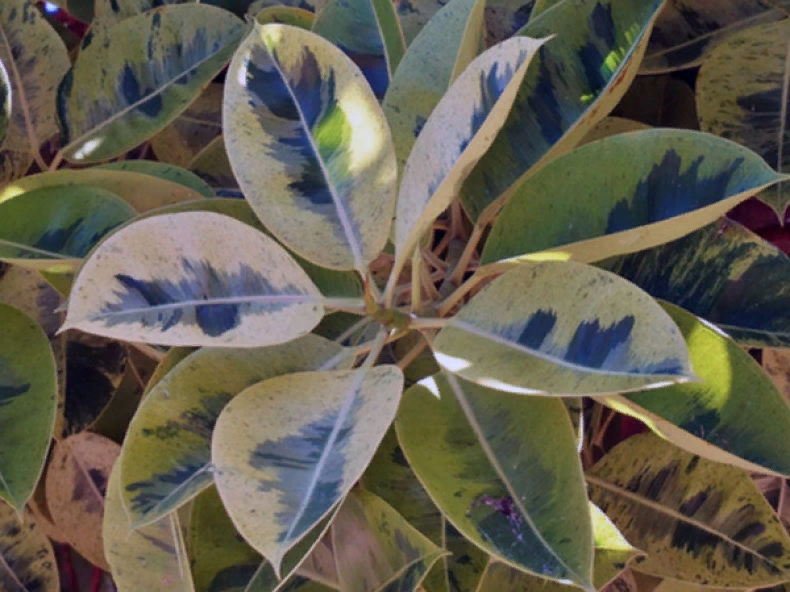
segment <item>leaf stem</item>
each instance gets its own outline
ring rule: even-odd
[[[479,225],[475,225],[471,235],[466,244],[463,252],[450,277],[450,281],[458,285],[462,280],[463,276],[466,272],[469,262],[479,243],[483,234],[483,227]]]
[[[409,329],[418,330],[439,328],[443,328],[449,323],[449,319],[439,318],[416,318],[411,321],[409,325]]]

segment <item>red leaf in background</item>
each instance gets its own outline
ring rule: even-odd
[[[757,234],[775,246],[786,254],[790,254],[790,231],[785,227],[777,226],[757,231]]]
[[[740,223],[755,232],[768,228],[780,226],[781,222],[772,208],[759,200],[755,197],[751,197],[734,208],[727,213],[727,217]]]

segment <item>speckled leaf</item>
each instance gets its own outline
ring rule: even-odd
[[[779,22],[754,26],[729,36],[710,51],[703,61],[697,80],[697,105],[701,129],[728,138],[754,150],[779,172],[790,172],[790,97],[787,92],[790,81],[790,19],[786,18]],[[790,200],[790,181],[763,191],[759,198],[777,210],[781,219]],[[790,14],[790,0],[786,0],[785,15]]]
[[[614,108],[635,76],[654,20],[665,0],[571,0],[562,2],[530,21],[518,34],[533,37],[557,36],[545,45],[533,61],[506,122],[491,148],[480,161],[464,183],[459,198],[467,212],[478,224],[486,224],[527,177],[554,158],[572,149],[594,125]]]
[[[486,4],[483,0],[450,0],[429,22],[409,46],[393,78],[382,103],[391,130],[399,172],[403,169],[417,137],[431,113],[451,84],[479,53],[484,28],[483,15]]]
[[[387,292],[393,288],[400,270],[425,232],[437,216],[443,212],[457,196],[460,185],[469,171],[491,145],[497,133],[503,125],[532,58],[546,40],[517,37],[498,44],[474,59],[453,83],[433,110],[415,142],[404,169],[398,197],[395,225],[395,243],[396,259]]]
[[[46,476],[46,493],[47,505],[55,523],[75,550],[93,564],[109,570],[104,555],[103,542],[101,537],[106,489],[112,467],[120,452],[120,447],[113,441],[94,433],[83,432],[56,443]]]
[[[775,21],[787,16],[787,11],[790,5],[787,0],[669,0],[655,25],[640,73],[654,74],[692,67],[699,64],[702,59],[716,44],[739,30],[759,23]]]
[[[295,261],[300,265],[324,296],[328,298],[351,298],[363,296],[363,287],[358,274],[354,271],[342,271],[323,268],[303,259],[291,251],[288,251]],[[242,200],[219,198],[180,203],[159,209],[149,213],[153,215],[190,211],[203,211],[214,212],[232,217],[264,233],[272,238],[268,231],[264,228],[247,202]],[[355,315],[355,323],[359,318]]]
[[[587,265],[569,262],[526,263],[511,269],[480,292],[438,334],[432,345],[438,364],[464,378],[495,389],[525,394],[546,395],[587,395],[639,390],[692,380],[693,375],[683,337],[669,315],[647,294],[615,275]]]
[[[213,478],[210,469],[212,431],[220,412],[232,398],[248,387],[268,378],[299,371],[317,370],[344,350],[342,346],[315,335],[309,334],[283,345],[249,349],[204,348],[190,355],[178,364],[151,390],[133,418],[124,441],[121,475],[124,503],[134,528],[159,519],[181,506],[211,484]]]
[[[194,0],[94,0],[94,18],[108,24],[114,24],[128,18],[133,17],[163,5],[170,4],[179,4],[187,2],[192,2]]]
[[[115,194],[100,188],[76,185],[68,187],[58,186],[40,188],[0,202],[0,259],[14,264],[52,272],[73,272],[90,250],[107,234],[121,224],[132,219],[136,214],[135,210]]]
[[[69,69],[70,61],[64,43],[32,2],[28,0],[3,0],[0,10],[0,61],[5,67],[10,82],[12,101],[11,120],[2,149],[26,153],[38,153],[41,144],[57,133],[55,102],[57,85]]]
[[[117,170],[110,170],[94,167],[89,169],[75,170],[63,169],[56,171],[36,174],[25,177],[0,191],[0,203],[24,193],[43,188],[58,186],[90,186],[112,192],[126,201],[138,212],[142,212],[187,200],[194,200],[202,197],[199,193],[183,185],[146,174]]]
[[[490,47],[512,36],[524,27],[533,15],[537,0],[487,0],[485,4],[485,47]]]
[[[363,273],[385,245],[395,203],[396,166],[389,128],[375,96],[360,71],[341,50],[312,32],[286,25],[272,24],[257,26],[235,54],[228,73],[223,108],[223,133],[232,168],[242,191],[268,230],[290,249],[314,263],[333,269],[356,269]]]
[[[674,305],[662,303],[683,334],[691,356],[692,365],[702,382],[674,385],[649,393],[635,393],[605,399],[612,407],[640,419],[656,432],[684,449],[715,461],[734,465],[753,472],[790,475],[790,464],[784,450],[790,449],[790,407],[757,362],[743,349],[713,326]]]
[[[47,454],[54,424],[57,401],[57,380],[54,356],[47,336],[35,321],[17,309],[5,304],[0,304],[0,420],[0,496],[20,512],[26,501],[32,494],[41,473]]]
[[[408,47],[427,23],[446,3],[444,0],[396,0],[393,2],[400,21]]]
[[[502,211],[492,230],[481,258],[483,265],[537,253],[557,253],[582,261],[591,262],[656,246],[679,238],[713,221],[750,196],[782,179],[756,154],[733,142],[700,132],[665,129],[652,129],[607,137],[579,148],[555,160],[525,182]],[[611,165],[626,162],[627,168]]]
[[[446,552],[423,535],[381,498],[363,489],[354,489],[343,503],[331,527],[332,541],[340,587],[345,592],[412,592],[418,587],[432,565]]]
[[[215,193],[208,183],[189,170],[171,164],[147,160],[139,160],[119,161],[99,165],[95,168],[106,170],[117,170],[134,172],[159,178],[187,187],[206,197],[213,197]]]
[[[361,476],[395,415],[403,386],[403,375],[396,366],[382,365],[345,371],[302,372],[268,379],[247,389],[227,405],[217,421],[212,442],[212,461],[215,467],[215,480],[224,503],[237,529],[252,546],[270,560],[278,574],[283,556],[317,522],[327,514]],[[255,510],[261,507],[271,509],[264,513]]]
[[[632,544],[646,552],[647,557],[638,563],[638,570],[648,574],[693,582],[713,587],[747,588],[770,585],[787,580],[790,567],[790,539],[773,511],[745,471],[695,456],[648,432],[630,437],[616,446],[586,474],[591,500],[602,509]]]
[[[17,510],[0,500],[0,588],[5,592],[61,592],[56,560],[52,545],[30,514],[25,514],[22,521]]]
[[[28,151],[24,151],[4,150],[0,149],[0,189],[3,189],[6,185],[23,177],[30,168],[33,162],[33,155]]]
[[[215,192],[222,190],[238,190],[238,184],[233,173],[223,138],[220,134],[211,141],[187,164],[187,168],[214,188]]]
[[[593,539],[588,506],[572,427],[562,402],[555,399],[515,396],[463,381],[451,375],[439,374],[409,389],[404,397],[395,424],[399,442],[413,470],[452,525],[483,550],[517,568],[549,578],[590,588],[592,580]],[[571,522],[562,518],[568,515],[576,517]],[[544,446],[550,438],[552,446]]]
[[[61,129],[62,154],[71,161],[83,163],[107,160],[128,151],[163,129],[187,108],[194,98],[226,64],[247,29],[242,21],[227,11],[199,4],[165,5],[164,7],[124,20],[108,29],[106,35],[110,48],[94,42],[81,51],[73,67],[62,81],[58,90],[58,112]]]
[[[178,514],[174,513],[136,531],[129,530],[129,520],[121,500],[120,463],[115,463],[110,475],[106,496],[102,534],[106,559],[111,568],[112,576],[119,592],[139,592],[143,590],[177,592],[195,592]]]
[[[612,116],[603,119],[592,128],[579,143],[579,146],[607,137],[633,131],[638,131],[650,129],[649,125],[630,119]]]
[[[12,91],[11,82],[6,69],[1,60],[0,63],[0,147],[3,145],[10,123],[12,115]]]
[[[404,53],[406,43],[392,0],[328,0],[327,4],[316,16],[312,27],[313,31],[341,49],[361,70],[377,98],[381,100],[386,92],[390,81]]]
[[[717,325],[742,345],[753,347],[790,347],[790,312],[786,303],[790,293],[790,259],[776,247],[731,219],[722,218],[691,234],[658,247],[603,261],[599,265],[631,281],[654,297],[671,302]]]
[[[151,146],[158,160],[186,167],[190,161],[215,138],[221,135],[221,114],[223,90],[223,84],[212,83],[177,117],[166,127],[150,139]]]
[[[64,328],[74,328],[107,337],[165,345],[240,347],[253,347],[283,343],[309,332],[323,317],[324,299],[306,274],[281,246],[265,235],[227,216],[206,212],[183,212],[144,218],[125,227],[105,239],[83,265],[73,284]]]
[[[258,12],[255,16],[256,21],[262,25],[272,23],[286,24],[299,27],[306,30],[311,30],[315,17],[314,13],[304,8],[295,6],[276,5],[274,6],[269,6]]]

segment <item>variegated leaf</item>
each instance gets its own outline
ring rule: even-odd
[[[321,320],[325,300],[306,274],[281,246],[262,233],[227,216],[206,212],[183,212],[145,218],[126,226],[106,239],[85,262],[75,280],[63,329],[74,328],[106,337],[166,345],[235,347],[253,347],[283,343],[309,332]]]
[[[272,23],[277,23],[286,24],[299,27],[307,30],[311,30],[315,19],[315,14],[304,8],[294,6],[274,5],[263,9],[255,15],[255,20],[262,25]]]
[[[639,131],[649,129],[651,126],[637,121],[620,117],[610,116],[603,119],[592,128],[579,143],[579,146],[607,137],[633,131]]]
[[[485,37],[484,41],[485,47],[490,47],[502,41],[511,37],[523,28],[535,13],[534,8],[537,4],[536,0],[487,0],[485,7]]]
[[[224,503],[238,531],[250,544],[270,561],[279,575],[284,554],[340,501],[362,474],[395,415],[403,386],[403,375],[396,366],[382,365],[344,371],[302,372],[271,378],[248,388],[226,406],[216,424],[212,444],[212,461],[215,466],[215,480]],[[267,512],[256,511],[262,507],[269,508]]]
[[[35,520],[28,513],[21,517],[18,510],[0,500],[0,590],[11,592],[60,592],[60,585],[55,554],[51,543]]]
[[[503,125],[532,58],[546,40],[518,37],[498,44],[474,59],[454,82],[435,107],[415,142],[404,169],[398,197],[395,225],[395,243],[396,259],[387,289],[388,301],[401,269],[434,219],[445,210],[456,196],[461,184],[469,171],[491,145],[497,133]]]
[[[30,168],[33,163],[33,154],[28,150],[23,151],[7,150],[0,149],[0,192],[2,192],[8,185],[23,177]]]
[[[614,108],[637,73],[652,25],[666,0],[566,0],[530,21],[518,34],[533,37],[557,36],[545,45],[533,62],[504,125],[491,148],[472,171],[461,189],[460,198],[468,214],[480,225],[487,224],[527,177],[556,157],[572,149],[594,125]]]
[[[409,389],[404,397],[395,424],[399,442],[410,465],[430,495],[455,528],[471,541],[496,558],[520,569],[555,580],[589,589],[592,582],[593,536],[588,506],[573,431],[565,408],[559,400],[533,397],[519,397],[463,381],[451,375],[439,374]]]
[[[787,92],[790,81],[790,17],[778,22],[753,26],[727,37],[713,48],[703,61],[697,81],[697,105],[701,129],[727,138],[746,146],[760,154],[778,172],[790,172],[790,97]],[[782,218],[790,199],[790,181],[761,192],[759,198],[777,211]],[[790,0],[785,0],[784,16],[790,15]]]
[[[34,2],[27,0],[3,0],[0,10],[0,61],[5,67],[10,83],[12,101],[11,108],[11,119],[2,149],[38,155],[41,144],[57,133],[55,102],[57,85],[69,69],[70,61],[64,43],[39,11]]]
[[[770,168],[757,154],[733,142],[700,132],[665,129],[652,129],[607,137],[579,148],[555,160],[525,182],[502,211],[489,236],[481,260],[484,265],[501,263],[505,267],[526,256],[551,254],[591,262],[656,246],[684,236],[713,221],[756,192],[775,184],[783,178]],[[628,167],[613,167],[603,162],[628,162]]]
[[[189,188],[205,197],[213,197],[216,193],[205,181],[189,170],[170,164],[155,161],[138,159],[134,160],[117,161],[100,165],[94,168],[102,170],[116,170],[133,172],[160,178]]]
[[[309,334],[290,342],[275,346],[251,349],[205,348],[191,354],[169,371],[147,395],[130,423],[124,442],[121,470],[122,498],[133,528],[153,522],[177,509],[214,482],[210,468],[212,431],[219,415],[227,403],[243,390],[268,378],[296,372],[321,369],[328,362],[327,369],[349,367],[351,359],[335,362],[343,347],[318,336]]]
[[[586,474],[591,500],[601,508],[631,543],[644,551],[648,556],[638,563],[637,570],[648,574],[693,582],[711,587],[752,588],[787,581],[790,571],[790,539],[773,511],[745,471],[695,456],[648,432],[630,437],[616,446]]]
[[[58,111],[61,128],[61,153],[70,161],[84,163],[108,160],[133,148],[163,129],[185,110],[200,91],[225,66],[247,29],[242,21],[230,13],[219,8],[198,4],[164,5],[155,10],[122,21],[105,32],[108,46],[95,42],[82,49],[74,65],[61,82],[58,92]]]
[[[235,190],[242,196],[232,170],[229,158],[225,146],[224,139],[221,135],[216,137],[211,141],[187,164],[187,168],[193,172],[213,188],[216,194],[222,191]]]
[[[116,462],[110,474],[106,497],[102,532],[105,554],[118,592],[133,592],[166,590],[170,592],[195,592],[190,566],[178,513],[174,513],[136,531],[129,530],[129,521],[121,499],[120,464]]]
[[[752,347],[790,347],[790,312],[786,305],[790,292],[790,259],[781,251],[738,223],[726,218],[722,218],[689,235],[657,247],[600,262],[600,266],[617,274],[640,287],[652,296],[672,303],[715,324],[742,345]]]
[[[340,587],[345,592],[366,592],[382,590],[411,591],[417,589],[432,565],[447,552],[423,535],[381,498],[363,489],[356,489],[351,491],[343,503],[331,527],[332,542]]]
[[[434,109],[448,88],[479,53],[484,27],[483,16],[486,3],[482,0],[450,0],[430,21],[409,46],[394,76],[383,100],[382,105],[391,130],[399,171],[403,169],[417,137]]]
[[[192,0],[93,0],[94,4],[94,19],[103,21],[108,24],[114,24],[128,18],[133,17],[163,5],[170,4],[179,4],[194,1]]]
[[[68,187],[58,186],[39,188],[0,202],[0,259],[18,265],[56,273],[73,272],[90,250],[110,231],[135,217],[136,211],[118,196],[104,189],[88,186],[75,185]]]
[[[699,64],[703,57],[722,40],[744,28],[761,23],[777,21],[787,16],[790,3],[786,0],[670,0],[656,22],[640,72],[646,74],[655,74],[693,67]]]
[[[525,394],[565,396],[599,394],[639,390],[688,381],[694,377],[683,337],[671,318],[650,296],[616,275],[583,264],[570,262],[526,263],[511,269],[480,292],[438,334],[432,345],[438,364],[464,378],[495,389]]]
[[[255,31],[242,43],[230,66],[223,107],[223,133],[232,168],[240,188],[268,230],[285,245],[309,261],[330,269],[356,269],[363,273],[385,245],[395,203],[396,164],[390,134],[381,108],[359,69],[339,49],[312,32],[286,25],[256,25]]]
[[[11,82],[4,64],[0,60],[0,147],[2,147],[11,122],[12,112],[12,103],[13,99]]]
[[[0,498],[11,504],[20,513],[28,498],[32,495],[43,469],[53,431],[57,402],[57,379],[54,355],[47,336],[34,320],[12,306],[0,303],[0,412]]]

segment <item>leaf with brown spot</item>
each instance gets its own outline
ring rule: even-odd
[[[64,534],[72,547],[92,563],[107,571],[110,569],[104,556],[101,525],[104,513],[104,500],[111,469],[120,452],[120,447],[113,441],[90,432],[83,432],[56,443],[46,478],[46,492],[47,504],[55,524]]]
[[[50,542],[29,513],[25,514],[20,522],[20,515],[9,505],[0,500],[0,589],[4,592],[60,592],[55,556]]]

